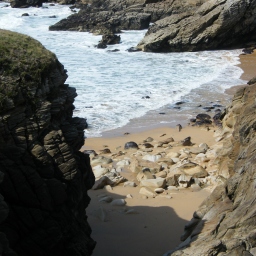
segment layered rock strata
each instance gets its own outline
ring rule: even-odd
[[[239,90],[235,95],[232,103],[227,110],[227,114],[223,120],[223,132],[220,138],[225,146],[220,150],[218,158],[221,159],[220,164],[220,177],[222,182],[202,204],[199,209],[195,212],[193,218],[185,227],[185,231],[182,237],[183,243],[176,249],[165,254],[174,256],[197,255],[255,255],[256,251],[255,211],[256,207],[255,192],[255,182],[256,178],[255,165],[255,136],[256,124],[255,117],[256,113],[255,108],[255,103],[256,83]],[[228,177],[224,178],[225,174]]]
[[[55,55],[48,51],[38,42],[27,36],[3,30],[0,30],[0,165],[1,182],[0,187],[1,198],[0,211],[0,255],[27,255],[35,256],[46,255],[68,255],[91,255],[95,243],[90,237],[91,230],[88,224],[85,209],[91,201],[86,192],[94,185],[94,176],[90,167],[89,156],[78,151],[84,142],[83,130],[87,125],[86,120],[72,117],[74,108],[73,104],[76,93],[75,89],[64,83],[67,77],[66,71],[57,59]]]

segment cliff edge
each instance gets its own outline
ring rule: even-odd
[[[248,256],[256,255],[256,232],[255,228],[256,218],[255,212],[256,206],[255,186],[256,187],[255,157],[256,139],[255,141],[256,122],[255,118],[256,114],[255,96],[256,92],[256,84],[252,84],[237,91],[223,121],[223,131],[219,138],[224,140],[225,147],[220,152],[219,158],[220,169],[219,173],[229,175],[227,179],[220,175],[220,178],[222,182],[202,204],[199,209],[195,212],[193,218],[185,227],[185,231],[182,237],[183,243],[177,248],[165,254],[165,256],[208,255],[213,255],[224,256],[231,255]]]
[[[91,201],[86,192],[94,185],[94,176],[90,167],[89,156],[78,151],[84,142],[83,130],[87,125],[86,120],[72,117],[74,108],[73,104],[76,93],[75,89],[64,83],[67,77],[66,71],[57,59],[55,55],[47,50],[38,42],[27,36],[4,30],[0,30],[0,176],[1,180],[0,187],[0,255],[63,256],[90,255],[96,243],[90,238],[91,229],[88,224],[85,209]]]

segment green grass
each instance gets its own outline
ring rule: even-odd
[[[19,92],[27,93],[25,96],[29,98],[35,96],[32,92],[36,91],[37,87],[40,85],[45,74],[47,74],[52,64],[56,63],[56,56],[52,53],[44,48],[42,44],[28,36],[0,29],[0,111],[4,109],[4,105],[7,99],[14,101]]]

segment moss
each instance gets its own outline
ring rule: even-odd
[[[12,100],[21,92],[26,98],[33,98],[38,87],[42,82],[43,77],[48,73],[50,68],[56,63],[57,59],[55,55],[43,47],[41,43],[28,36],[13,32],[0,29],[0,111],[5,108],[5,103],[8,98]]]

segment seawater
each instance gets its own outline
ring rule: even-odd
[[[68,6],[44,4],[42,8],[15,9],[10,7],[6,7],[7,3],[0,2],[0,28],[14,31],[29,35],[38,40],[48,49],[54,52],[68,71],[67,83],[76,88],[78,95],[75,101],[75,116],[87,118],[89,128],[84,132],[87,137],[101,136],[102,132],[108,131],[125,125],[132,119],[140,117],[151,111],[156,110],[186,97],[192,102],[196,100],[196,95],[190,92],[204,87],[209,93],[222,92],[229,87],[244,83],[240,78],[242,71],[238,66],[240,50],[224,51],[210,51],[182,53],[162,53],[127,52],[128,48],[136,46],[147,31],[122,31],[120,44],[110,46],[106,49],[98,49],[94,46],[101,40],[101,36],[96,36],[86,32],[48,31],[49,26],[73,13]],[[118,52],[108,52],[117,48]],[[21,16],[27,12],[30,16]],[[146,95],[150,98],[145,99]]]

